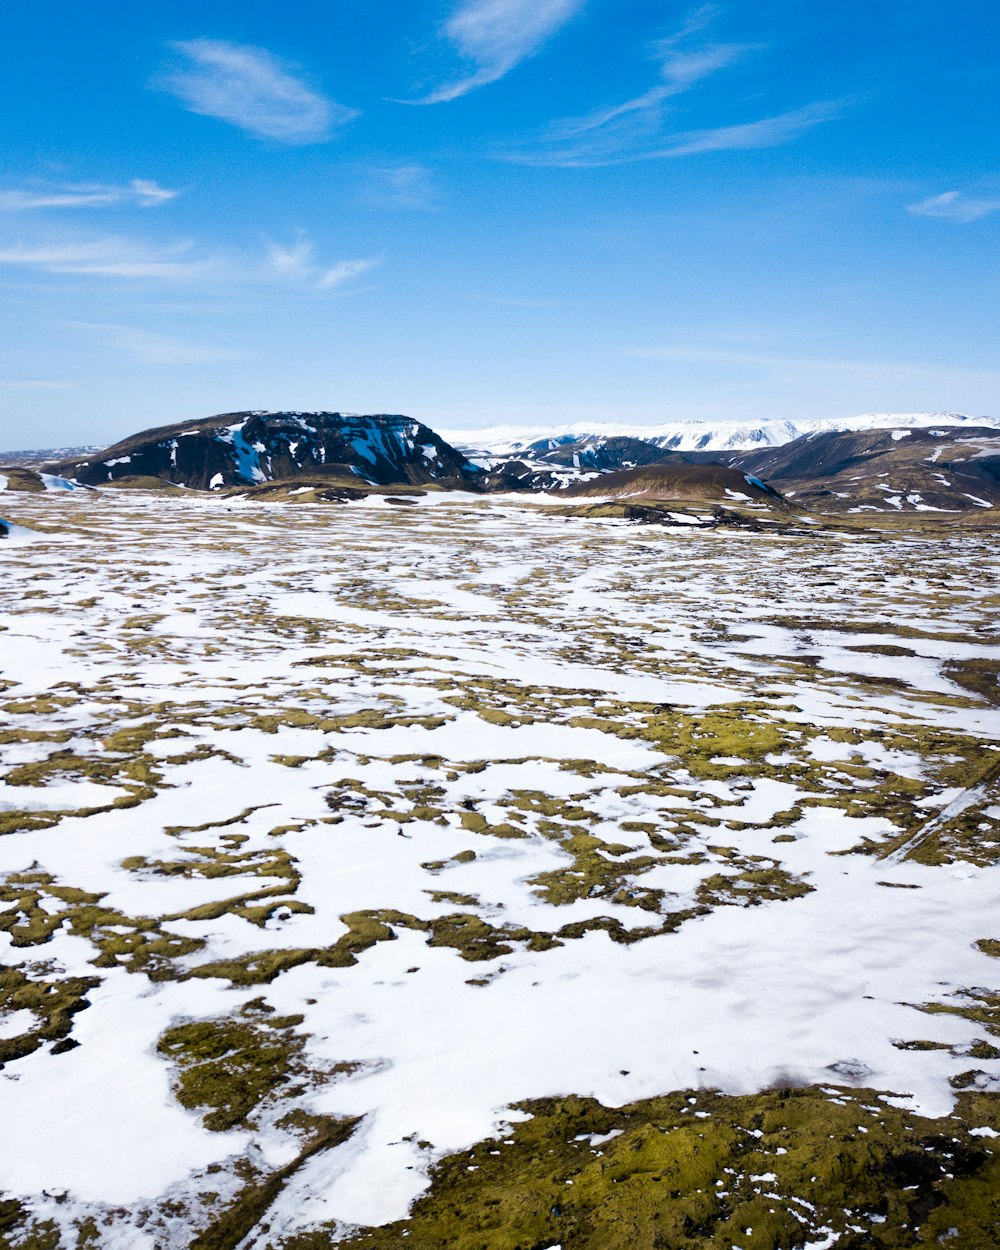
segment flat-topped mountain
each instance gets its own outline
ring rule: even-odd
[[[440,483],[455,486],[472,484],[482,472],[426,425],[402,415],[357,415],[332,412],[236,412],[157,428],[133,435],[94,456],[56,461],[49,470],[89,485],[100,485],[128,478],[157,479],[200,490],[245,486],[302,476],[352,479],[375,485]]]

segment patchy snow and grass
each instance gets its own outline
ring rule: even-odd
[[[747,1097],[774,1086],[858,1088],[930,1117],[950,1114],[959,1090],[995,1091],[1000,1065],[987,1041],[996,999],[999,711],[982,676],[1000,661],[995,570],[989,536],[813,532],[792,537],[584,522],[504,498],[431,495],[409,510],[369,505],[331,510],[127,494],[97,512],[73,493],[58,508],[86,537],[72,547],[6,542],[0,632],[0,1108],[0,1180],[25,1230],[53,1220],[71,1246],[75,1221],[94,1220],[99,1244],[178,1247],[253,1185],[275,1185],[263,1213],[284,1238],[314,1226],[385,1225],[426,1191],[431,1164],[528,1118],[514,1104],[566,1095],[591,1096],[611,1108],[690,1089]],[[18,507],[43,525],[53,501],[39,494]],[[619,1130],[583,1135],[588,1148],[615,1150]]]

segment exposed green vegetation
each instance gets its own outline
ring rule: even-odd
[[[945,674],[962,687],[995,706],[1000,704],[1000,660],[979,658],[973,659],[949,661],[944,667]]]
[[[796,878],[776,865],[760,868],[751,868],[735,874],[715,874],[704,879],[698,887],[698,898],[701,903],[710,906],[729,904],[740,906],[755,906],[766,902],[799,898],[811,892],[813,888],[808,882]]]
[[[1000,991],[977,988],[967,988],[960,993],[962,1001],[949,1003],[933,1003],[921,1006],[921,1010],[931,1014],[946,1014],[955,1015],[982,1025],[993,1036],[1000,1037]]]
[[[0,1067],[34,1052],[46,1042],[55,1042],[54,1054],[60,1046],[67,1048],[66,1040],[70,1035],[74,1016],[88,1006],[87,994],[101,983],[98,978],[57,977],[43,964],[0,967],[0,1018],[9,1013],[28,1010],[34,1017],[34,1026],[16,1036],[0,1038]]]
[[[238,848],[247,841],[247,834],[222,834],[223,850],[208,846],[185,848],[187,858],[169,861],[161,860],[150,861],[142,857],[132,857],[122,862],[122,867],[141,875],[172,877],[198,877],[213,879],[241,876],[279,879],[279,884],[239,894],[216,902],[206,903],[166,917],[167,921],[186,920],[212,920],[226,914],[235,915],[262,927],[278,912],[312,914],[313,908],[293,897],[301,879],[293,857],[285,850],[272,847],[255,851],[242,851]]]
[[[488,1140],[435,1166],[431,1192],[416,1203],[409,1219],[336,1242],[356,1250],[441,1250],[523,1250],[560,1245],[566,1250],[733,1250],[792,1250],[836,1234],[839,1248],[909,1250],[916,1245],[952,1242],[964,1250],[993,1250],[1000,1236],[1000,1153],[989,1138],[970,1136],[970,1127],[1000,1127],[998,1101],[978,1095],[963,1096],[954,1116],[935,1122],[895,1109],[873,1091],[811,1089],[767,1092],[743,1098],[695,1090],[611,1110],[590,1099],[568,1098],[524,1104],[531,1117],[502,1138]],[[335,1241],[331,1229],[287,1239],[282,1250],[323,1250]]]
[[[205,1128],[222,1132],[247,1123],[260,1104],[280,1090],[290,1099],[302,1093],[304,1087],[326,1077],[311,1070],[304,1056],[306,1036],[295,1031],[303,1020],[303,1016],[277,1017],[262,999],[256,999],[231,1016],[179,1024],[164,1032],[158,1044],[158,1052],[178,1066],[175,1095],[182,1106],[203,1111]],[[349,1065],[342,1065],[341,1071],[350,1070]]]
[[[142,972],[152,980],[172,979],[176,974],[173,961],[203,949],[204,939],[181,936],[166,929],[160,920],[148,917],[130,917],[101,903],[103,896],[56,884],[48,873],[11,874],[0,887],[0,902],[11,904],[0,915],[0,930],[8,932],[13,947],[31,947],[47,943],[56,931],[65,925],[68,932],[89,939],[97,953],[92,962],[98,968],[121,967],[130,972]],[[63,905],[57,909],[51,907],[52,900]]]

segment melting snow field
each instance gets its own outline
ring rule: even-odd
[[[234,507],[223,500],[76,492],[17,499],[16,517],[34,541],[0,544],[0,1189],[23,1220],[71,1247],[88,1219],[97,1246],[183,1247],[254,1179],[278,1177],[261,1211],[267,1228],[219,1245],[273,1246],[322,1223],[331,1238],[400,1219],[426,1188],[433,1163],[523,1121],[522,1101],[575,1093],[613,1107],[685,1089],[744,1095],[779,1085],[871,1088],[887,1105],[945,1117],[960,1089],[997,1090],[997,1059],[972,1057],[997,990],[1000,721],[996,689],[998,587],[988,539],[813,532],[807,538],[640,527],[464,498],[427,509]],[[314,1149],[318,1128],[347,1125]]]

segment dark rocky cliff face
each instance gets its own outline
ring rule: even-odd
[[[87,459],[60,461],[50,469],[89,485],[99,485],[127,477],[154,477],[199,490],[248,485],[305,475],[350,478],[377,485],[438,483],[460,487],[473,486],[482,473],[428,427],[406,416],[386,415],[355,416],[336,413],[251,413],[243,411],[141,432]]]
[[[533,459],[549,464],[575,468],[585,471],[608,472],[648,465],[662,461],[671,454],[651,442],[628,436],[588,437],[567,441],[559,440],[555,446],[537,443],[528,448]]]
[[[659,463],[674,456],[651,443],[627,436],[580,437],[561,436],[557,438],[538,440],[525,446],[520,452],[490,457],[482,463],[486,471],[480,485],[488,491],[551,491],[566,488],[581,477]]]

